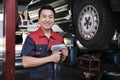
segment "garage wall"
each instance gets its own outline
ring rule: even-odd
[[[3,21],[0,21],[0,38],[4,37],[3,36]]]

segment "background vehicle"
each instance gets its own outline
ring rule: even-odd
[[[112,39],[114,35],[116,29],[119,33],[119,23],[120,7],[120,1],[118,0],[32,0],[31,5],[30,3],[27,7],[27,11],[28,13],[24,15],[28,15],[28,17],[26,17],[36,23],[37,21],[38,16],[37,16],[38,11],[42,5],[48,4],[54,7],[54,8],[56,12],[56,19],[55,17],[56,24],[58,24],[63,31],[67,32],[71,32],[76,35],[81,44],[85,47],[91,49],[95,49],[103,47],[109,43]]]

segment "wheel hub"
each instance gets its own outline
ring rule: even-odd
[[[84,31],[86,32],[84,33],[89,33],[91,31],[92,27],[92,21],[93,23],[92,18],[89,14],[86,14],[83,19],[83,24],[82,22],[83,26],[82,26]]]
[[[78,27],[80,35],[86,40],[89,40],[93,38],[97,32],[99,23],[99,18],[97,10],[91,5],[88,5],[84,7],[81,12],[79,16],[79,21],[78,19],[79,23],[78,21]]]

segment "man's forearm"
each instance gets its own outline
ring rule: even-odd
[[[37,58],[29,56],[23,56],[22,59],[23,66],[24,68],[33,67],[39,66],[49,62],[51,62],[51,58],[49,56],[47,57],[41,58]]]

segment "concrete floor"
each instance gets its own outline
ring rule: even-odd
[[[79,72],[80,72],[77,67],[73,67],[63,64],[62,65],[62,69],[61,80],[83,80],[79,78],[81,77],[78,76],[80,76]],[[115,66],[115,65],[112,61],[108,60],[103,60],[105,61],[101,61],[101,71],[99,72],[105,72],[103,71],[110,72],[115,72],[119,74],[120,76],[120,68]],[[16,69],[15,80],[28,80],[27,75],[27,70],[19,69],[17,71]],[[0,80],[1,80],[1,74],[0,76]],[[120,80],[120,78],[118,79],[119,80]],[[116,78],[115,80],[117,80]]]
[[[62,72],[61,77],[62,75],[61,80],[80,80],[79,75],[79,69],[78,71],[77,67],[72,67],[64,65],[62,65]]]
[[[63,65],[62,64],[62,69],[61,80],[80,80],[79,75],[79,73],[77,72],[79,72],[77,68],[73,67],[75,68],[69,66]],[[28,80],[27,75],[27,70],[18,70],[16,71],[15,80]]]
[[[62,69],[61,80],[80,80],[78,75],[78,71],[77,68],[72,68],[74,67],[67,66],[63,64],[62,67]],[[27,71],[25,70],[17,70],[16,73],[15,79],[16,78],[15,80],[28,80],[27,75]]]

